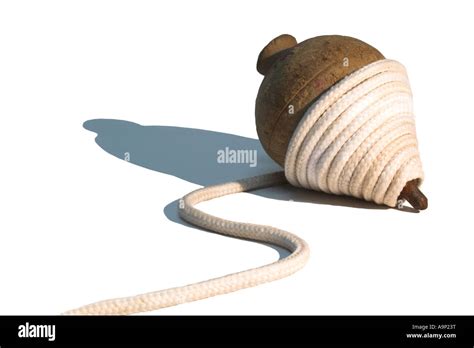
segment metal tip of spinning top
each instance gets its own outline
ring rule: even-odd
[[[399,199],[403,199],[409,202],[413,208],[419,210],[423,210],[427,209],[428,205],[428,200],[426,196],[422,193],[418,187],[418,180],[415,179],[408,182],[406,184],[399,196]]]

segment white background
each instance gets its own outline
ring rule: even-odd
[[[0,9],[0,281],[0,314],[56,314],[90,302],[182,285],[269,263],[279,258],[276,250],[259,244],[227,238],[173,222],[174,207],[168,205],[201,184],[172,174],[144,168],[114,157],[95,143],[96,134],[82,127],[85,121],[105,118],[132,122],[144,126],[171,126],[200,129],[256,138],[253,108],[261,77],[255,69],[257,54],[271,38],[286,32],[301,40],[324,34],[342,34],[360,38],[407,67],[414,95],[419,144],[426,177],[423,190],[429,198],[430,208],[418,214],[390,209],[378,209],[346,199],[336,199],[283,187],[270,191],[282,199],[273,199],[253,194],[239,194],[200,205],[206,212],[232,219],[273,225],[299,234],[310,244],[312,256],[306,268],[287,279],[220,297],[160,310],[159,314],[474,314],[474,237],[472,227],[472,182],[473,78],[472,11],[467,2],[450,5],[433,1],[269,1],[0,1]],[[186,161],[174,158],[173,142],[156,150],[181,168],[180,175],[189,178],[195,169],[185,163],[195,156],[214,159],[214,153],[199,153],[199,147],[190,146]],[[235,167],[235,175],[255,174],[251,168]],[[257,170],[266,171],[273,165],[261,158]],[[155,149],[142,149],[152,161]],[[157,144],[151,132],[150,145]]]

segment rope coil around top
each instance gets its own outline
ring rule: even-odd
[[[345,194],[393,207],[397,205],[397,198],[407,181],[415,179],[422,180],[423,176],[417,145],[410,86],[404,67],[396,61],[385,59],[370,64],[349,75],[331,88],[308,109],[293,135],[288,148],[285,161],[285,176],[292,185],[335,194]]]

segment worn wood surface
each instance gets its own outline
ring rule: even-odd
[[[285,34],[274,39],[261,51],[257,64],[258,71],[265,75],[257,95],[255,112],[256,116],[256,125],[259,138],[265,150],[271,158],[283,166],[286,152],[292,134],[307,108],[325,91],[338,81],[354,71],[370,63],[385,58],[380,52],[371,46],[357,39],[345,36],[332,35],[315,37],[297,44],[295,39],[290,35]]]

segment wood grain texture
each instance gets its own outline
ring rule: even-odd
[[[325,91],[347,75],[364,66],[378,60],[385,58],[378,50],[362,41],[351,37],[335,35],[321,36],[309,39],[297,44],[293,37],[285,34],[273,39],[260,53],[257,65],[258,71],[265,75],[257,95],[255,111],[257,132],[263,147],[270,157],[283,167],[286,151],[293,132],[309,106]]]

